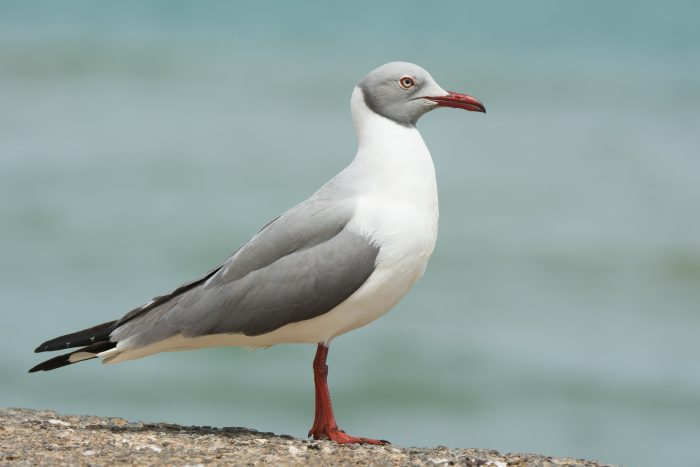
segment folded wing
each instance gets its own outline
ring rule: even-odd
[[[142,313],[132,312],[116,324],[110,340],[119,342],[128,340],[127,349],[142,347],[178,334],[187,338],[226,333],[238,333],[250,336],[265,334],[288,324],[310,319],[331,311],[361,287],[373,272],[379,248],[364,236],[347,228],[353,213],[353,206],[334,203],[333,208],[327,203],[316,201],[297,206],[269,224],[227,260],[203,282]]]

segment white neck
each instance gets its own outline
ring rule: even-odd
[[[352,172],[356,184],[359,180],[363,189],[372,192],[380,191],[389,195],[398,196],[409,202],[415,202],[437,206],[437,193],[433,163],[429,152],[418,130],[413,126],[404,126],[377,114],[366,106],[361,89],[355,88],[351,101],[352,116],[357,135],[358,145],[357,155],[348,169]]]

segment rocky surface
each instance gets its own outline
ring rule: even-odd
[[[337,465],[446,465],[503,467],[508,466],[603,466],[598,462],[566,458],[562,459],[533,454],[501,454],[496,451],[479,449],[452,449],[440,446],[432,448],[407,448],[393,445],[381,446],[348,445],[343,446],[327,441],[312,441],[241,428],[190,427],[164,423],[129,422],[123,419],[89,416],[59,415],[51,411],[36,411],[24,409],[0,409],[0,465],[141,465],[156,464],[179,465]]]

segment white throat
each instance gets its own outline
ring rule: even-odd
[[[434,168],[431,156],[418,130],[413,126],[407,126],[397,123],[374,112],[366,105],[360,88],[356,87],[351,97],[351,109],[358,142],[357,155],[348,169],[352,174],[353,182],[361,185],[361,193],[380,193],[401,202],[416,203],[417,206],[437,211],[437,191]]]

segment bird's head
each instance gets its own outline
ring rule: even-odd
[[[367,74],[360,82],[356,88],[363,94],[364,102],[369,109],[378,114],[402,125],[414,125],[421,116],[434,108],[443,107],[459,108],[471,111],[485,112],[485,106],[476,99],[468,95],[447,91],[440,87],[426,70],[414,64],[405,62],[392,62],[381,66]]]

